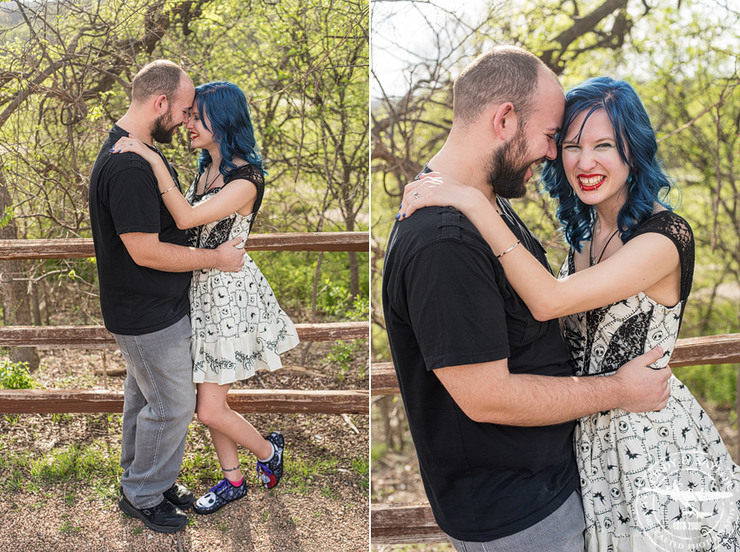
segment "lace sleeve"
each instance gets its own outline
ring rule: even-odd
[[[693,232],[688,222],[680,216],[666,209],[653,215],[639,226],[633,237],[646,233],[658,233],[670,238],[678,250],[681,269],[681,300],[685,301],[688,296],[692,286],[695,256],[695,248]]]
[[[265,183],[264,180],[263,171],[255,165],[247,163],[247,164],[240,166],[232,173],[224,178],[224,186],[230,181],[238,179],[246,179],[253,183],[257,189],[257,195],[255,199],[252,211],[253,215],[256,215],[261,205],[264,194]]]

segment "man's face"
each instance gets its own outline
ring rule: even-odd
[[[527,152],[527,145],[524,130],[521,126],[514,138],[505,143],[493,152],[487,170],[487,181],[497,195],[506,198],[515,198],[522,197],[526,191],[526,174],[530,169],[531,161],[526,160]]]
[[[557,154],[555,135],[559,131],[564,111],[564,95],[562,89],[554,79],[548,76],[541,79],[537,93],[538,97],[525,125],[519,125],[516,135],[493,152],[487,171],[487,180],[496,194],[506,198],[522,197],[526,192],[526,184],[534,173],[532,166],[542,163],[547,159],[554,159]]]
[[[151,133],[153,140],[162,143],[170,143],[177,128],[188,121],[189,111],[194,99],[194,88],[189,78],[184,77],[181,79],[180,86],[172,98],[168,98],[168,111],[154,120]]]
[[[153,124],[151,134],[154,141],[161,143],[171,143],[175,131],[180,124],[174,124],[172,111],[171,107],[165,114],[158,117]]]

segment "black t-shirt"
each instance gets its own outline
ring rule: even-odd
[[[90,180],[89,205],[99,279],[101,308],[106,328],[113,333],[128,335],[139,335],[160,330],[172,325],[189,312],[188,290],[191,276],[191,271],[178,273],[161,271],[137,265],[132,259],[119,236],[131,232],[158,233],[160,241],[181,245],[188,245],[186,232],[178,229],[172,217],[165,207],[151,165],[134,153],[110,153],[110,149],[126,132],[115,124],[95,161]],[[177,174],[164,159],[174,180],[179,185]]]
[[[470,221],[453,208],[428,207],[417,212],[408,219],[396,223],[389,240],[384,267],[383,303],[391,350],[424,483],[437,523],[449,535],[465,541],[489,541],[529,528],[556,510],[579,485],[572,445],[573,422],[543,427],[517,427],[475,422],[465,415],[432,371],[447,366],[481,363],[508,358],[509,372],[559,376],[571,376],[574,372],[557,321],[537,322],[507,281],[500,263]],[[523,244],[547,267],[544,250],[506,203],[502,201],[506,221]]]

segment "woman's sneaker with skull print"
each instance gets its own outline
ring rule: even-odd
[[[279,482],[283,473],[283,462],[284,440],[283,436],[278,432],[272,432],[266,438],[273,446],[273,456],[268,460],[264,462],[257,460],[257,472],[263,486],[268,489],[275,487]]]
[[[228,479],[224,478],[207,492],[207,493],[198,499],[193,503],[193,507],[196,513],[201,514],[210,514],[215,512],[227,504],[243,497],[247,495],[247,481],[243,479],[241,485],[237,486],[233,485]]]

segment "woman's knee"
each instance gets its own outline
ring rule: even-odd
[[[223,421],[226,410],[225,405],[204,400],[199,398],[197,404],[196,411],[199,421],[209,427],[213,427],[218,428],[221,421]]]

